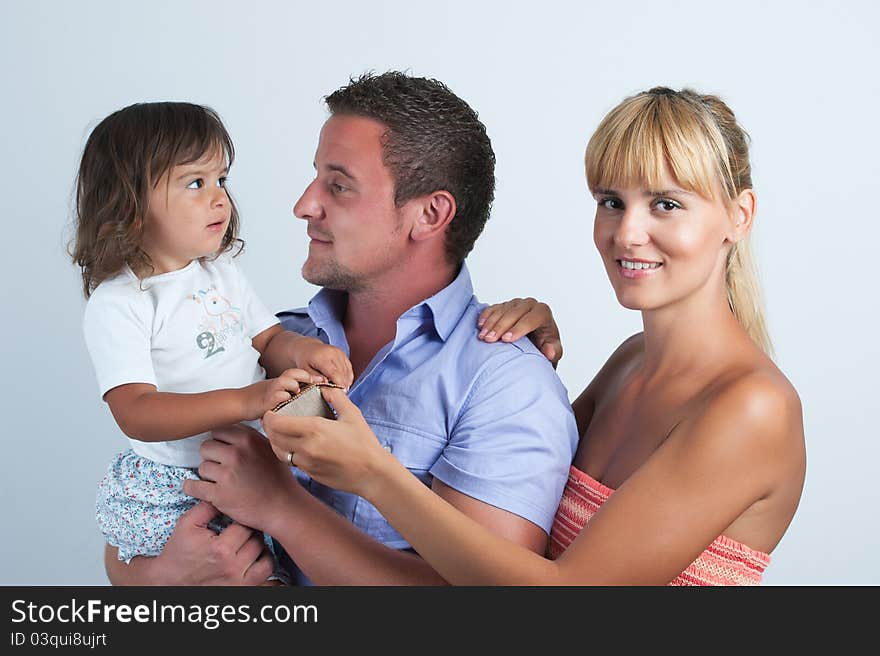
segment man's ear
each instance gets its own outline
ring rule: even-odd
[[[746,189],[741,192],[734,201],[730,213],[732,221],[731,225],[731,229],[726,240],[732,243],[738,242],[746,238],[749,234],[752,228],[755,215],[757,200],[754,191],[750,189]]]
[[[455,198],[448,192],[444,190],[438,190],[419,199],[416,205],[418,212],[411,230],[411,236],[414,240],[419,241],[433,238],[443,233],[455,216],[456,208]]]

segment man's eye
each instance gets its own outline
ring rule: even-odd
[[[328,185],[333,193],[340,193],[346,190],[346,188],[338,183],[332,182]]]
[[[199,178],[194,180],[187,185],[187,189],[199,189],[203,187],[204,183],[203,179]]]

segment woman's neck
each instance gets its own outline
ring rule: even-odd
[[[732,312],[724,292],[703,290],[667,307],[643,311],[644,347],[643,372],[647,378],[656,379],[714,367],[751,340]]]

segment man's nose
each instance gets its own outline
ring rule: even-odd
[[[618,225],[614,233],[614,243],[622,247],[628,247],[646,244],[650,239],[648,229],[648,222],[650,217],[644,215],[644,213],[637,208],[627,208],[624,212]]]
[[[293,207],[293,213],[295,217],[306,220],[318,218],[321,213],[321,206],[316,189],[316,185],[317,181],[313,181],[305,190]]]

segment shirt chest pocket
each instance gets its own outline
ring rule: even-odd
[[[432,479],[429,471],[440,456],[446,443],[439,438],[411,432],[403,428],[381,424],[368,420],[374,433],[382,446],[403,464],[413,475],[430,487]],[[384,518],[374,506],[362,498],[358,498],[354,511],[353,522],[359,528],[379,541],[393,548],[408,548],[408,544],[398,532],[386,522]]]

